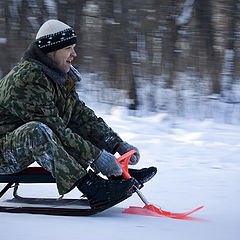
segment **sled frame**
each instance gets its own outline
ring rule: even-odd
[[[27,198],[19,196],[17,192],[19,187],[20,183],[56,183],[55,179],[52,177],[51,173],[47,171],[41,167],[30,167],[18,173],[5,175],[0,175],[0,183],[7,183],[4,188],[0,191],[0,199],[10,188],[14,187],[13,194],[14,198],[20,200],[29,200],[33,198]]]

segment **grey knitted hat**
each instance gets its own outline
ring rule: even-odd
[[[65,47],[76,43],[77,39],[76,33],[75,32],[73,28],[62,22],[58,20],[48,20],[41,26],[36,36],[36,43],[39,48],[45,53],[47,53],[58,50]]]

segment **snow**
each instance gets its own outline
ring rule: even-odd
[[[141,160],[135,168],[139,168],[153,165],[158,168],[158,173],[141,191],[149,201],[165,210],[175,212],[186,212],[204,204],[203,209],[193,215],[198,221],[175,220],[163,217],[152,217],[123,214],[122,210],[131,206],[144,206],[137,194],[114,207],[98,215],[89,217],[69,217],[20,214],[0,213],[0,219],[1,239],[25,240],[30,238],[36,240],[74,239],[103,240],[109,239],[120,240],[162,239],[167,240],[196,240],[200,239],[209,240],[238,240],[240,232],[239,210],[240,188],[240,164],[239,160],[240,150],[240,126],[217,123],[209,119],[198,121],[178,118],[170,119],[165,115],[161,114],[139,117],[129,116],[124,108],[115,108],[109,114],[98,112],[113,129],[125,140],[138,147],[141,153]],[[31,184],[20,187],[19,194],[26,196],[53,196],[58,197],[55,184]],[[1,201],[1,205],[6,205],[5,199],[13,198],[10,190]],[[75,189],[67,197],[79,197],[80,193]],[[5,185],[0,183],[1,187]]]
[[[0,37],[0,44],[6,44],[7,42],[7,38],[4,38]]]
[[[186,0],[185,4],[184,2],[184,7],[181,15],[176,18],[176,24],[180,26],[186,24],[191,17],[192,13],[193,6],[194,2],[194,0]]]

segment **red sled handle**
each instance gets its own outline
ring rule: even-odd
[[[122,174],[125,179],[127,179],[131,178],[131,177],[128,171],[128,164],[130,159],[132,155],[136,153],[136,150],[132,150],[124,154],[118,158],[117,157],[117,162],[120,163],[123,173],[124,174]]]

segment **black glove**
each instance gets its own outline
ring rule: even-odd
[[[137,164],[140,158],[140,154],[138,149],[135,147],[131,145],[126,142],[121,142],[118,148],[117,147],[117,152],[121,155],[122,155],[132,150],[134,150],[137,152],[133,155],[132,155],[129,161],[130,166],[131,165],[133,165]]]
[[[122,171],[121,166],[116,160],[115,156],[108,152],[104,150],[103,150],[99,157],[91,164],[94,165],[93,168],[96,167],[103,175],[110,176],[118,176],[122,175]]]

